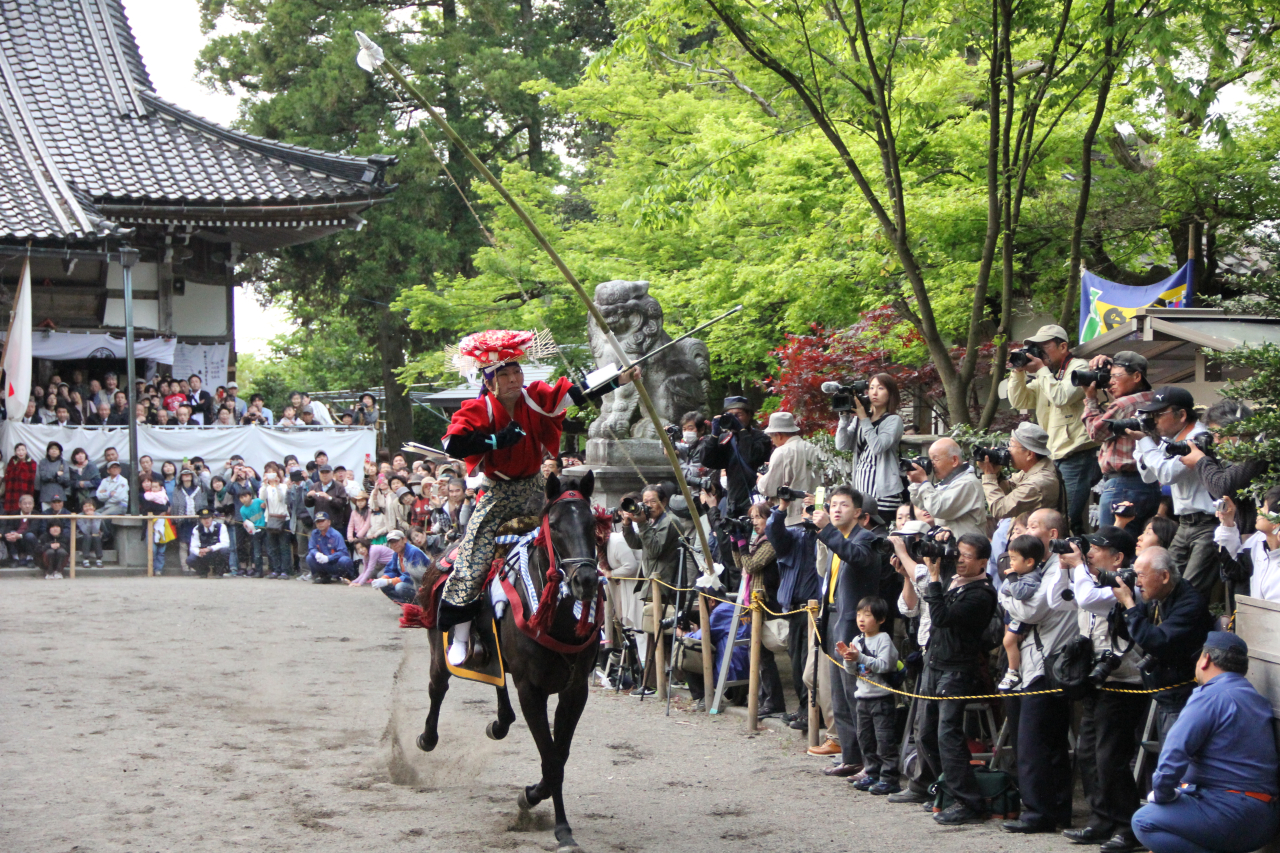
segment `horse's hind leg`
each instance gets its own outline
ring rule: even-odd
[[[543,776],[536,785],[528,786],[519,795],[518,804],[523,810],[531,809],[552,794],[552,783],[562,767],[556,745],[552,736],[547,715],[547,704],[548,694],[538,688],[528,684],[517,684],[517,690],[523,716],[539,751]]]
[[[427,752],[432,751],[438,743],[438,721],[442,702],[449,688],[450,673],[445,665],[443,642],[441,633],[433,630],[430,635],[431,661],[428,692],[430,700],[430,708],[424,724],[424,729],[417,739],[417,748]]]
[[[497,698],[498,704],[496,720],[490,722],[486,728],[486,734],[490,739],[499,740],[504,739],[516,717],[515,712],[510,702],[508,690],[505,684],[497,689]]]
[[[565,764],[566,766],[575,730],[588,698],[588,686],[586,680],[576,680],[560,694],[555,716],[554,742],[559,763],[558,772],[550,791],[555,809],[555,836],[559,845],[559,853],[579,847],[574,840],[565,813],[562,790]]]

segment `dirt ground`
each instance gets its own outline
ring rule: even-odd
[[[493,688],[455,680],[441,719],[441,745],[428,755],[413,746],[428,705],[426,633],[398,629],[395,608],[376,590],[245,579],[175,579],[5,580],[0,601],[0,850],[16,853],[220,851],[531,851],[555,849],[548,801],[521,823],[515,803],[520,787],[538,780],[537,754],[521,720],[503,742],[489,741],[482,732],[495,707]],[[1068,849],[1060,836],[1010,836],[995,825],[942,829],[916,806],[895,806],[818,774],[826,760],[805,756],[800,738],[769,732],[747,737],[741,718],[676,711],[666,718],[659,703],[595,690],[582,719],[567,772],[566,805],[576,838],[586,851],[794,851],[878,849],[955,853]]]

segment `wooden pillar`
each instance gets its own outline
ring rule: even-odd
[[[77,538],[76,521],[80,516],[74,515],[69,518],[70,527],[69,550],[70,559],[69,566],[69,577],[73,580],[76,576],[76,565],[77,557],[76,540]]]
[[[710,711],[715,688],[714,681],[714,652],[710,638],[710,609],[708,603],[708,597],[698,592],[699,602],[700,632],[702,639],[702,667],[704,690],[704,711]]]
[[[763,617],[762,601],[763,593],[758,587],[761,583],[761,579],[753,577],[751,599],[751,635],[750,639],[748,716],[747,729],[749,733],[754,733],[758,727],[761,644]]]
[[[154,577],[154,531],[152,526],[153,522],[150,518],[144,522],[144,540],[146,555],[147,577]]]
[[[656,578],[651,580],[651,587],[653,607],[653,648],[650,653],[654,662],[655,686],[656,699],[663,700],[667,699],[667,681],[665,653],[661,623],[663,616],[663,598],[662,589]]]
[[[819,610],[819,601],[810,599],[807,603],[807,608],[811,615],[809,633],[809,643],[808,648],[810,659],[814,659],[814,671],[813,682],[809,691],[809,704],[808,713],[809,717],[808,736],[810,747],[817,747],[819,743],[819,727],[820,717],[818,696],[819,692],[819,669],[821,662],[817,657],[819,644],[816,625],[816,616]]]

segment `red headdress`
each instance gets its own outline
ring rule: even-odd
[[[500,367],[506,364],[540,360],[555,354],[558,350],[549,330],[536,331],[488,330],[464,337],[456,346],[446,348],[445,353],[450,356],[455,369],[466,378],[474,380],[476,374],[482,372],[487,378]]]

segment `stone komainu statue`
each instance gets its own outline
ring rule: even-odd
[[[643,382],[661,418],[665,423],[678,423],[681,416],[692,410],[705,411],[710,389],[708,348],[702,341],[689,337],[642,366]],[[671,341],[672,337],[663,330],[663,308],[648,292],[649,282],[615,280],[598,284],[593,299],[630,359],[636,359]],[[634,385],[625,385],[603,399],[600,416],[590,425],[590,438],[658,438],[651,423],[644,414]],[[590,345],[597,367],[618,362],[603,333],[593,321],[589,321]]]

